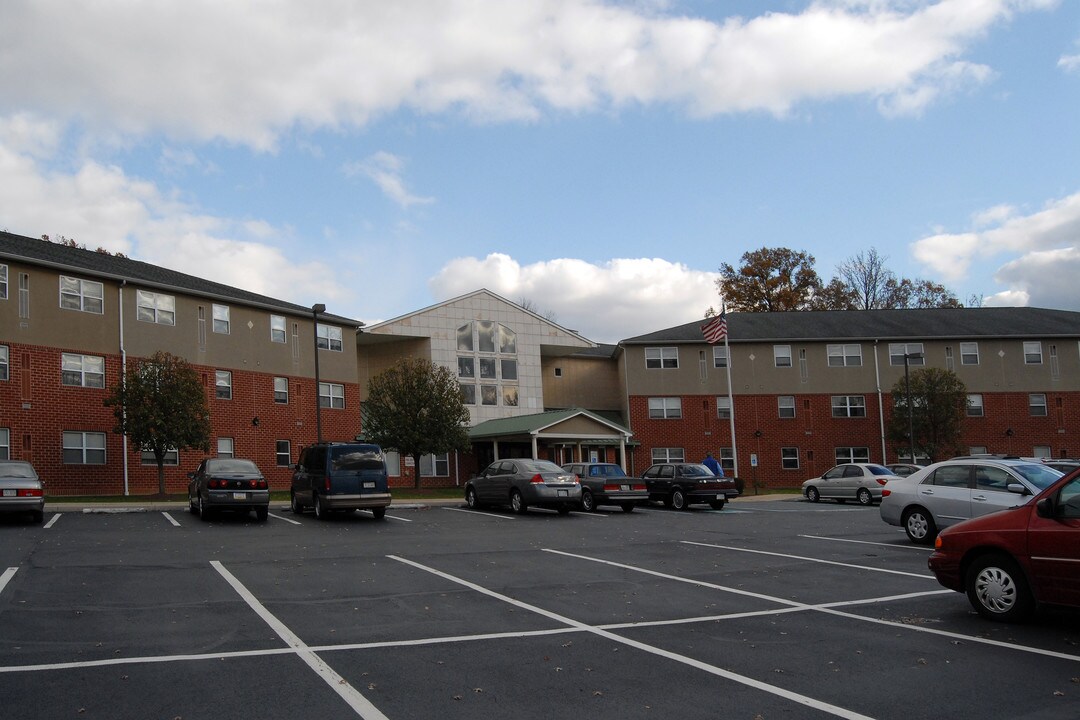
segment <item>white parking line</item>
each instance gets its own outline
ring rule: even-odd
[[[163,516],[175,527],[181,527],[181,524],[173,518],[169,512],[162,512]]]
[[[687,656],[665,650],[588,625],[559,614],[515,599],[468,581],[401,557],[389,554],[389,558],[409,565],[480,593],[569,626],[642,651],[687,665],[703,671],[791,701],[801,705],[819,710],[847,720],[872,720],[868,716],[741,675]]]
[[[45,529],[49,529],[53,527],[61,517],[61,513],[55,513],[52,517],[43,527]]]
[[[680,541],[685,544],[741,552],[771,556],[839,566],[876,572],[887,573],[932,580],[937,579],[932,575],[907,572],[840,562],[789,554],[712,544],[689,541]]]
[[[272,517],[279,520],[282,520],[295,525],[302,525],[302,523],[293,519],[284,517],[273,513],[268,513],[269,517]]]
[[[340,696],[359,716],[368,720],[387,720],[386,716],[340,675],[327,664],[296,635],[261,604],[247,588],[218,561],[211,561],[211,564],[242,598],[304,662]]]
[[[798,535],[798,537],[836,542],[842,542],[858,544],[864,544],[891,548],[915,550],[929,552],[933,550],[932,548],[910,544],[904,545],[857,540],[841,538],[837,538],[809,535]]]
[[[444,510],[480,515],[493,518],[509,520],[516,519],[512,516],[506,515],[501,515],[483,511],[472,510],[463,508],[451,507],[443,507]]]
[[[1,594],[8,583],[18,570],[18,567],[10,567],[1,574],[0,575],[0,592]]]

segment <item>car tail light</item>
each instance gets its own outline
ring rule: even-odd
[[[331,489],[331,480],[329,475],[326,475],[324,479],[324,491],[329,493]]]
[[[636,491],[644,491],[647,489],[645,484],[636,484],[632,486],[632,489]]]
[[[255,489],[267,489],[267,482],[263,479],[252,479],[248,481],[249,487]]]
[[[891,495],[891,490],[887,489],[883,489],[882,492],[882,496],[885,497]]]
[[[545,481],[541,474],[538,473],[533,476],[530,481],[533,484],[543,484]]]
[[[876,482],[880,485],[884,486],[888,481],[887,479],[879,477],[876,477]]]
[[[620,486],[616,484],[605,484],[602,489],[606,492],[616,492],[620,490]]]
[[[215,479],[210,479],[207,484],[209,489],[227,488],[227,481],[223,480]]]
[[[43,496],[43,490],[39,489],[20,489],[16,492],[18,497],[39,497]]]

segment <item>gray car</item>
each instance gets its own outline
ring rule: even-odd
[[[43,521],[44,500],[45,502],[43,483],[35,470],[29,462],[17,460],[2,460],[0,464],[0,513],[28,513],[36,524]]]
[[[475,509],[488,505],[509,505],[515,513],[524,514],[531,505],[557,510],[560,514],[567,514],[581,503],[582,489],[577,476],[564,470],[553,462],[536,459],[511,459],[495,461],[465,484],[465,499],[468,506]]]
[[[910,540],[917,544],[931,544],[941,529],[965,520],[1024,504],[1063,475],[1059,472],[1038,462],[1015,459],[967,458],[949,460],[933,464],[909,476],[890,480],[884,487],[879,511],[882,519],[892,525],[903,527]]]
[[[564,465],[562,469],[577,475],[582,486],[582,509],[588,512],[595,512],[599,505],[619,505],[624,512],[632,512],[635,506],[648,502],[648,491],[643,480],[627,476],[622,467],[614,463],[597,463],[587,462]]]
[[[831,468],[820,477],[807,480],[802,485],[803,495],[811,502],[816,502],[820,499],[833,499],[840,503],[853,500],[862,505],[870,505],[881,498],[883,488],[888,481],[899,476],[887,467],[871,463],[844,463]]]
[[[197,515],[203,520],[209,520],[211,513],[221,510],[245,513],[254,511],[259,522],[264,521],[268,518],[269,498],[268,482],[253,461],[236,458],[209,458],[202,461],[196,470],[188,475],[189,479],[188,494],[190,512]]]

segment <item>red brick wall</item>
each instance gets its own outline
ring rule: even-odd
[[[47,495],[123,495],[123,437],[112,432],[116,423],[111,409],[102,404],[120,377],[121,359],[116,355],[105,356],[106,389],[62,386],[60,373],[61,353],[79,349],[45,348],[9,343],[11,364],[9,381],[0,383],[0,427],[10,428],[11,458],[30,460],[46,482]],[[290,392],[288,404],[273,403],[273,375],[233,369],[233,399],[221,401],[215,397],[215,368],[196,366],[206,390],[212,426],[211,455],[216,454],[217,437],[233,437],[236,456],[255,460],[274,490],[288,490],[292,469],[276,465],[276,440],[291,441],[291,463],[295,463],[303,446],[316,440],[315,380],[289,376]],[[351,440],[360,432],[359,387],[355,384],[345,384],[345,409],[322,408],[323,438],[330,440]],[[80,465],[63,463],[62,442],[64,431],[105,432],[107,465]],[[128,448],[128,490],[131,495],[158,492],[157,465],[142,465],[138,448]],[[190,450],[181,452],[179,465],[165,467],[166,491],[172,494],[186,492],[187,475],[207,454]]]

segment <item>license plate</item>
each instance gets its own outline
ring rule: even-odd
[[[723,494],[718,494],[716,498],[718,500],[725,500],[726,498],[727,497]]]
[[[3,489],[3,497],[14,497],[17,495],[17,491],[14,489]]]
[[[568,490],[565,490],[561,489],[557,491],[559,497],[568,497]]]
[[[620,486],[620,490],[623,491],[628,491],[630,490],[630,486],[625,484],[621,485]]]
[[[248,498],[246,493],[237,492],[232,494],[233,500],[245,500]]]
[[[363,484],[363,488],[366,489],[373,489],[376,487],[376,483],[372,481],[368,482],[364,482]]]

